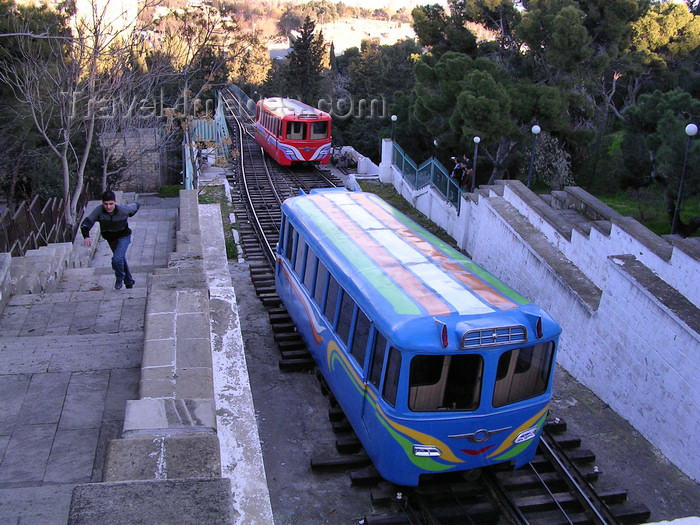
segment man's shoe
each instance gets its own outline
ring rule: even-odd
[[[128,289],[134,288],[133,287],[136,281],[131,281],[133,282],[125,283],[125,287]]]
[[[118,281],[115,281],[114,288],[116,290],[120,290],[122,287],[124,282],[116,280]]]

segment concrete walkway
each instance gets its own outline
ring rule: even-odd
[[[174,250],[178,200],[141,197],[142,209],[129,221],[134,233],[127,257],[136,282],[133,289],[113,290],[114,278],[110,265],[111,252],[105,241],[99,242],[90,268],[66,269],[52,293],[17,295],[11,297],[0,318],[0,491],[0,524],[67,523],[72,491],[77,484],[102,481],[105,452],[108,442],[121,434],[127,400],[138,398],[147,288],[150,276],[155,268],[167,266],[169,256]]]

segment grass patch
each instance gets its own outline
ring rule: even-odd
[[[621,214],[635,219],[659,236],[670,234],[671,224],[667,214],[663,196],[658,189],[642,188],[638,190],[630,190],[609,196],[597,196],[597,198]],[[681,206],[680,219],[684,224],[700,213],[700,200],[696,197],[685,200]],[[700,235],[699,231],[692,236]]]
[[[237,259],[238,252],[229,218],[231,213],[233,213],[233,208],[226,196],[223,185],[207,185],[200,189],[198,195],[198,200],[199,204],[220,204],[221,211],[227,259]]]
[[[168,198],[179,197],[179,192],[182,188],[182,185],[178,184],[176,185],[164,185],[160,187],[158,192],[158,196],[164,198]]]
[[[437,237],[451,246],[457,248],[455,241],[448,233],[415,208],[399,194],[391,184],[384,184],[375,180],[360,180],[359,183],[363,191],[376,194]]]

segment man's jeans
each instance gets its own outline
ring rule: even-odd
[[[116,282],[123,282],[128,285],[133,283],[134,279],[130,273],[126,258],[126,253],[131,240],[131,235],[130,235],[111,241],[107,241],[113,253],[111,264],[115,274]]]

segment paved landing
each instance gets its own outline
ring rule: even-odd
[[[113,290],[114,278],[110,265],[111,253],[106,242],[100,241],[90,268],[65,270],[56,293],[16,296],[10,299],[0,318],[0,479],[0,524],[67,523],[72,490],[77,484],[102,481],[104,453],[109,440],[119,437],[122,430],[126,400],[138,398],[147,284],[153,268],[167,265],[168,255],[174,251],[178,199],[141,198],[142,208],[129,222],[134,233],[127,257],[137,284],[132,290]]]

